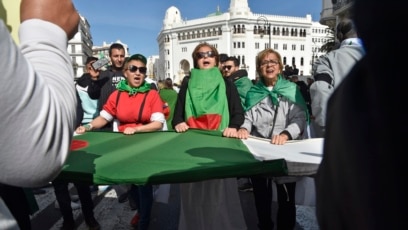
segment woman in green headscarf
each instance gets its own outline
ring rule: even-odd
[[[188,80],[183,80],[179,93],[172,123],[176,132],[186,132],[190,128],[206,130],[215,130],[220,131],[220,141],[224,141],[221,136],[236,138],[237,132],[244,119],[244,113],[238,92],[233,82],[223,78],[218,66],[219,59],[217,49],[208,43],[202,43],[197,45],[192,54],[194,62],[194,67]],[[241,206],[236,178],[227,178],[225,179],[218,179],[189,183],[184,183],[180,185],[180,191],[181,209],[179,223],[179,230],[190,229],[200,230],[211,229],[227,229],[242,230],[247,229]]]
[[[282,72],[283,68],[282,60],[280,54],[276,51],[272,49],[267,49],[260,52],[256,59],[256,68],[260,79],[248,92],[246,96],[245,107],[246,107],[245,120],[238,132],[238,137],[242,139],[247,139],[250,135],[269,139],[271,144],[283,145],[289,140],[300,138],[308,119],[307,109],[306,104],[296,84],[283,78]],[[297,178],[293,177],[280,177],[273,178],[276,183],[278,200],[277,229],[294,229],[296,221],[295,190]],[[253,176],[251,179],[254,195],[260,229],[274,229],[271,210],[272,200],[272,178],[268,178],[264,176]]]

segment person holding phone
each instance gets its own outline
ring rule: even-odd
[[[94,81],[98,80],[100,73],[100,69],[94,69],[101,66],[99,64],[95,66],[94,63],[98,62],[98,58],[94,57],[88,57],[86,61],[86,72],[81,77],[76,80],[76,88],[81,100],[80,102],[83,110],[84,114],[81,124],[87,124],[99,114],[98,105],[98,99],[93,99],[89,97],[88,90],[89,86],[93,80]]]
[[[119,43],[113,43],[109,49],[109,56],[111,63],[111,65],[107,67],[107,69],[100,72],[99,78],[91,81],[91,83],[88,88],[88,93],[91,99],[98,99],[98,111],[101,111],[104,105],[112,92],[115,91],[117,85],[120,81],[126,79],[122,72],[125,61],[125,49],[123,45]],[[113,131],[113,126],[111,121],[104,126],[99,128],[108,131]]]

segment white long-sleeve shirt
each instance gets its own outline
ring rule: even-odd
[[[73,77],[72,63],[66,50],[67,44],[67,35],[61,28],[49,22],[37,19],[31,19],[22,23],[19,29],[20,49],[16,46],[3,22],[0,19],[0,92],[1,96],[0,109],[0,183],[23,187],[36,187],[41,186],[53,180],[59,173],[68,155],[76,118],[76,98]]]

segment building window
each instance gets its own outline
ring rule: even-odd
[[[259,47],[260,47],[258,42],[255,42],[255,49],[259,49]]]
[[[294,44],[292,44],[292,50],[296,50],[296,45]]]
[[[256,26],[254,26],[254,30],[253,28],[254,34],[258,34],[258,27]]]
[[[287,44],[283,44],[283,50],[287,50]]]
[[[278,50],[278,43],[274,43],[274,49],[277,50]]]

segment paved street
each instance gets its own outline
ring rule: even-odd
[[[127,202],[123,203],[118,202],[116,193],[111,187],[105,186],[100,186],[100,191],[94,193],[95,213],[95,217],[101,225],[103,230],[126,230],[133,229],[130,225],[130,221],[134,214]],[[170,186],[170,195],[168,203],[154,202],[151,221],[150,230],[176,230],[178,225],[179,203],[179,193],[177,183]],[[47,194],[35,195],[40,210],[32,216],[32,224],[33,230],[57,230],[62,224],[62,219],[59,210],[55,208],[55,199],[54,192],[52,187],[46,187]],[[314,207],[306,206],[297,206],[297,224],[295,230],[318,230],[314,214],[315,210]],[[246,222],[249,230],[256,230],[256,212],[254,207],[253,196],[252,192],[240,192],[241,200]],[[79,230],[86,230],[87,228],[83,220],[80,209],[74,211],[74,215]],[[75,189],[71,187],[71,194],[75,193]]]

